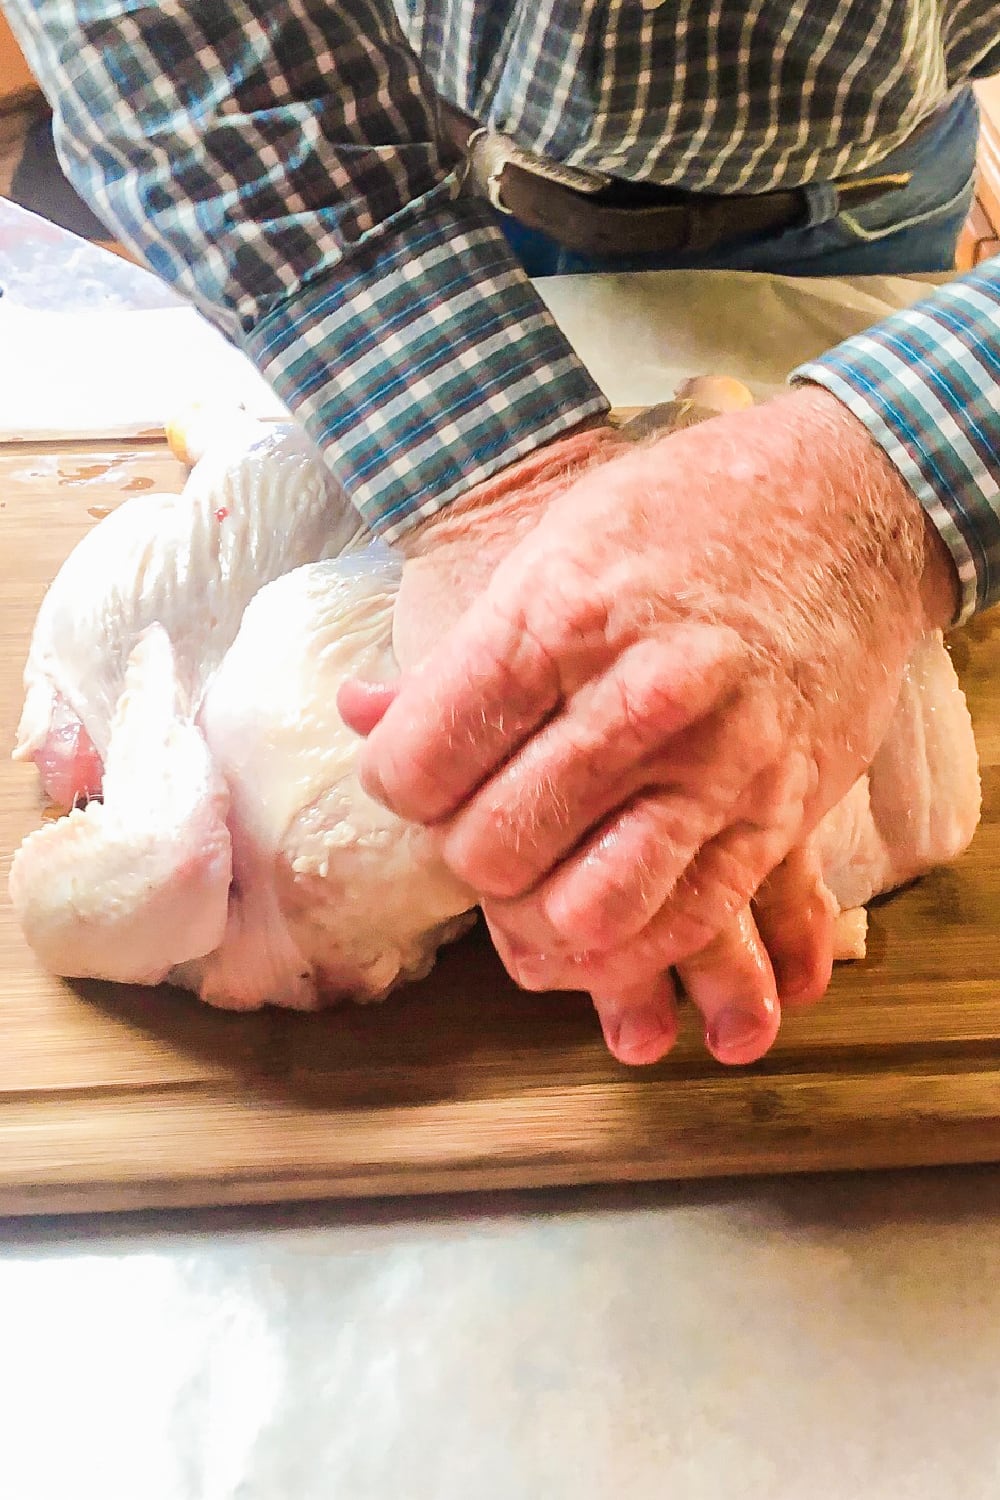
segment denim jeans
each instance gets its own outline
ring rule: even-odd
[[[927,273],[952,270],[957,241],[972,202],[979,113],[971,87],[959,90],[934,124],[911,145],[905,144],[870,170],[870,175],[901,171],[913,173],[909,185],[850,212],[838,212],[834,189],[824,184],[807,187],[808,222],[776,234],[745,237],[705,253],[674,252],[636,256],[590,256],[566,250],[545,235],[501,214],[497,217],[514,250],[531,276],[587,272],[674,269],[719,269],[760,271],[806,276]]]

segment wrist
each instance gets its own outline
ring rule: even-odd
[[[830,392],[821,386],[802,384],[786,398],[808,403],[836,433],[829,451],[859,498],[866,495],[868,510],[877,509],[880,533],[888,545],[887,565],[906,574],[920,629],[946,629],[957,615],[961,596],[957,570],[946,545],[915,493],[864,423]]]
[[[570,432],[548,442],[448,503],[399,539],[398,548],[408,558],[416,558],[457,544],[463,545],[472,529],[485,546],[494,536],[508,548],[535,524],[547,501],[590,468],[612,457],[629,443],[618,431],[602,419],[588,419]]]

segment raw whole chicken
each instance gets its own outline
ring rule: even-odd
[[[224,1007],[251,1008],[268,1002],[307,1009],[325,998],[372,999],[431,968],[439,944],[467,927],[474,897],[437,860],[428,833],[395,817],[364,794],[354,774],[359,743],[336,712],[337,688],[348,674],[388,681],[396,672],[391,646],[392,612],[400,566],[383,547],[359,547],[357,518],[300,430],[240,422],[197,463],[181,496],[136,497],[102,521],[71,553],[41,605],[25,671],[26,697],[14,756],[34,758],[51,799],[74,810],[29,835],[13,860],[9,888],[26,936],[43,963],[56,973],[150,984],[171,980]]]
[[[25,671],[26,697],[14,756],[35,759],[50,797],[72,811],[29,835],[14,858],[9,888],[27,939],[44,964],[55,973],[151,984],[169,979],[217,1005],[249,1009],[267,1002],[305,1008],[336,998],[373,999],[430,969],[439,947],[467,926],[475,898],[446,871],[426,830],[403,822],[363,794],[356,773],[360,743],[336,712],[337,687],[348,675],[388,681],[396,674],[390,639],[399,565],[383,547],[364,545],[353,513],[306,437],[292,426],[264,427],[244,419],[207,446],[188,433],[190,457],[205,447],[181,495],[129,499],[80,543],[53,582],[39,613]],[[838,957],[864,954],[866,900],[958,855],[973,837],[980,805],[976,750],[968,711],[940,633],[923,639],[910,662],[892,726],[874,764],[812,835],[840,918]]]

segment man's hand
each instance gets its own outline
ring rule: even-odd
[[[795,850],[761,888],[754,903],[730,920],[711,943],[671,971],[656,972],[637,981],[611,975],[592,985],[586,968],[570,957],[524,951],[511,945],[501,928],[490,920],[490,904],[484,908],[497,948],[508,970],[525,989],[590,989],[609,1050],[622,1062],[637,1064],[655,1062],[671,1049],[678,1032],[678,1000],[688,998],[700,1014],[706,1047],[721,1062],[734,1065],[755,1061],[767,1052],[777,1036],[783,1007],[803,1007],[822,997],[829,983],[833,958],[833,903],[820,877],[818,865],[808,847]]]
[[[707,1047],[721,1062],[742,1064],[762,1056],[777,1036],[782,1005],[806,1005],[826,992],[832,965],[832,912],[815,860],[807,850],[795,850],[759,892],[753,907],[739,912],[707,947],[672,972],[656,973],[639,981],[603,977],[592,998],[610,1051],[623,1063],[655,1063],[672,1047],[678,1032],[678,1001],[688,997],[701,1015]],[[412,546],[395,612],[395,650],[403,669],[416,667],[487,585],[497,565],[541,518],[547,507],[587,465],[606,460],[625,445],[610,431],[590,430],[558,443],[510,470],[432,526],[432,544],[423,533]],[[486,917],[507,970],[527,989],[589,988],[587,973],[573,956],[525,950],[505,938],[500,909],[486,902]],[[353,682],[341,689],[340,705],[348,721],[361,733],[370,733],[396,696],[397,686]]]
[[[368,789],[405,817],[440,826],[449,867],[486,898],[491,925],[513,947],[574,962],[586,988],[646,983],[705,947],[750,900],[761,883],[867,766],[888,724],[906,658],[920,630],[948,619],[954,599],[950,565],[906,486],[859,423],[827,392],[806,386],[755,410],[728,415],[618,456],[590,470],[557,496],[495,571],[484,594],[403,686],[365,747],[362,775]]]

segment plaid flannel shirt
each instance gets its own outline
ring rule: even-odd
[[[3,0],[15,30],[56,111],[59,145],[71,179],[114,232],[242,346],[310,431],[367,523],[391,538],[524,453],[607,407],[605,400],[546,311],[483,204],[460,195],[434,144],[439,95],[547,157],[631,179],[719,192],[758,192],[860,172],[885,156],[961,82],[1000,70],[1000,5],[983,0],[402,0],[164,0]],[[830,388],[868,426],[917,493],[953,552],[963,585],[963,614],[1000,598],[1000,270],[990,265],[796,373]]]

